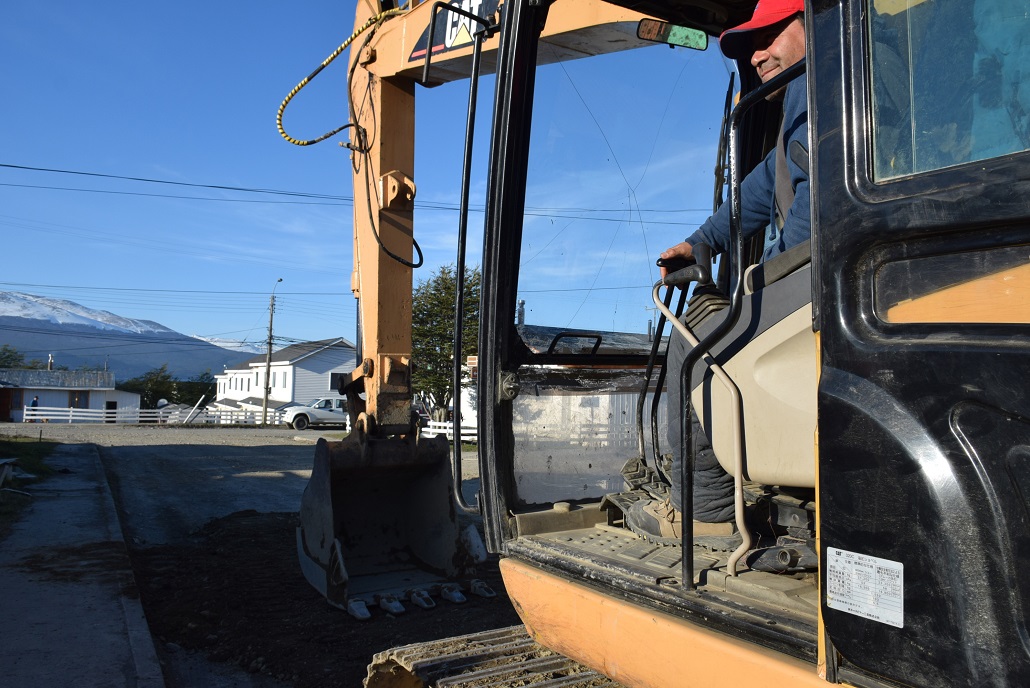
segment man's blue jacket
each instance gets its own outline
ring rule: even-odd
[[[807,152],[809,146],[808,138],[807,79],[804,73],[787,86],[783,101],[784,123],[781,133],[784,137],[786,162],[795,196],[794,200],[775,243],[767,248],[764,258],[767,259],[809,239],[811,231],[809,180],[807,173],[796,164],[789,153],[791,142],[797,139]],[[744,238],[747,239],[763,231],[773,219],[774,212],[776,153],[775,147],[743,180],[741,186],[741,225]],[[706,243],[719,253],[727,250],[729,242],[730,203],[726,202],[686,240],[689,244]]]

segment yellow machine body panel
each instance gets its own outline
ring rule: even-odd
[[[625,685],[637,688],[677,688],[751,685],[759,676],[762,685],[798,688],[823,686],[827,683],[817,675],[817,666],[703,628],[683,619],[655,611],[556,576],[510,558],[501,560],[500,566],[506,589],[533,638],[551,649],[571,657]]]

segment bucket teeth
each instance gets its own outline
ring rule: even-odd
[[[437,605],[426,590],[422,589],[412,589],[405,592],[405,595],[408,600],[417,606],[424,609],[432,609]]]
[[[347,602],[347,612],[353,617],[359,620],[365,620],[370,619],[371,615],[365,602],[358,599],[352,599]]]
[[[375,597],[375,601],[378,606],[385,611],[392,614],[402,614],[406,611],[404,606],[398,599],[397,597],[391,594],[377,594]]]
[[[470,582],[470,589],[472,593],[480,597],[487,598],[492,598],[496,597],[496,594],[485,581],[479,579],[475,579]]]
[[[467,601],[467,599],[461,591],[461,586],[455,583],[448,583],[442,585],[440,589],[440,596],[444,599],[453,603],[463,603]]]

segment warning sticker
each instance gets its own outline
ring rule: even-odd
[[[831,608],[900,628],[904,627],[903,613],[904,567],[902,563],[828,547],[827,554],[826,593],[827,605]]]

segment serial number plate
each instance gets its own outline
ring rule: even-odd
[[[904,577],[904,567],[902,563],[828,547],[827,552],[826,598],[828,607],[900,628],[904,627],[903,609]]]

